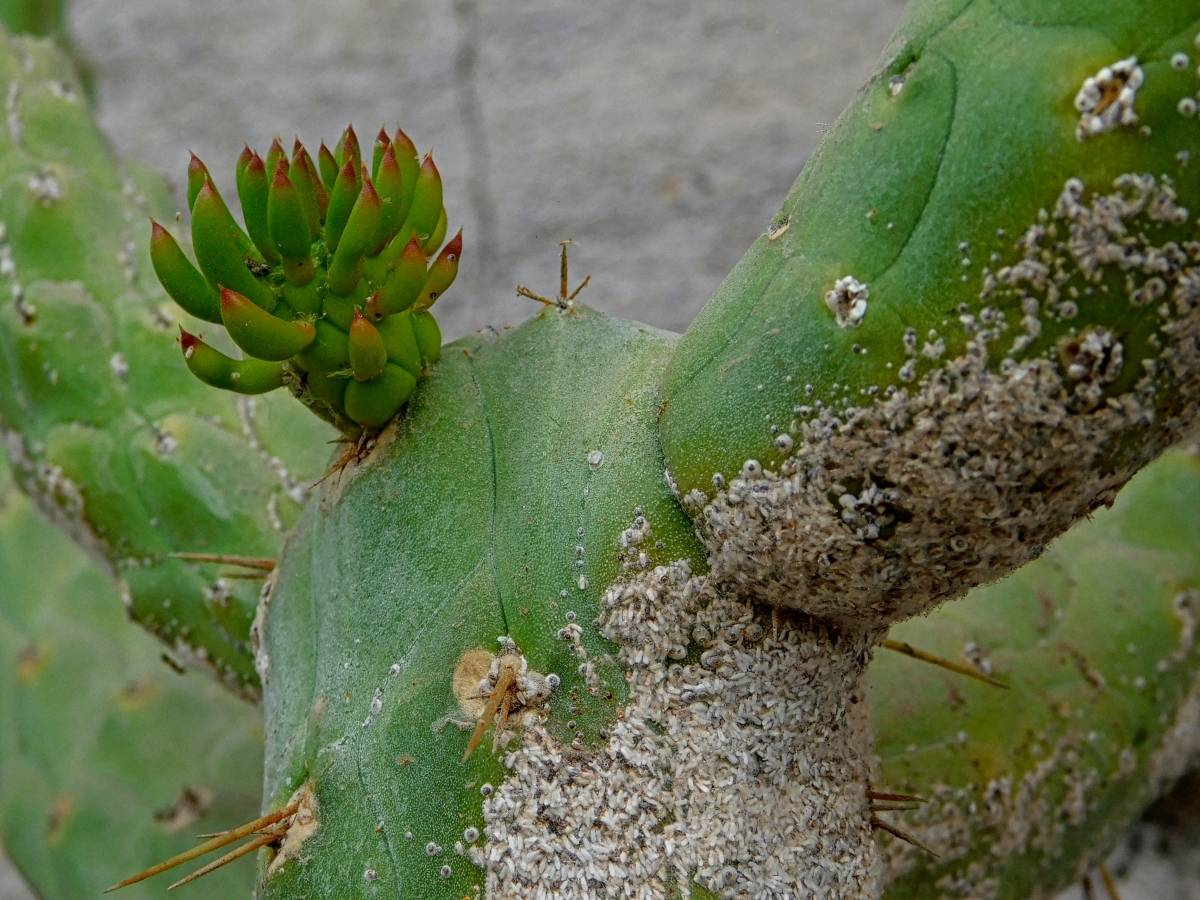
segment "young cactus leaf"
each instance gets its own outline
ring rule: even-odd
[[[318,212],[318,222],[317,229],[314,235],[314,241],[320,234],[320,230],[324,223],[327,212],[329,200],[328,192],[323,182],[320,172],[306,148],[300,145],[300,152],[305,167],[308,171],[316,201]]]
[[[1200,407],[1198,233],[1192,211],[1200,209],[1200,176],[1186,161],[1200,155],[1200,130],[1177,107],[1196,90],[1194,67],[1170,63],[1195,51],[1195,4],[1177,0],[1123,6],[1071,1],[1055,7],[1054,27],[1034,27],[1007,17],[992,5],[914,2],[879,70],[811,157],[777,216],[689,329],[663,385],[663,440],[671,477],[731,579],[817,615],[883,624],[954,597],[1037,556],[1071,521],[1110,501],[1127,479],[1193,425]],[[753,534],[733,534],[732,521],[763,523]],[[1079,37],[1100,19],[1107,37]]]
[[[223,288],[221,295],[221,311],[223,323],[230,336],[243,351],[260,360],[281,361],[289,358],[308,348],[315,340],[315,327],[310,321],[285,321],[267,312],[244,296],[232,290]]]
[[[235,360],[212,348],[197,336],[186,332],[181,325],[179,340],[188,369],[202,381],[210,386],[245,395],[255,395],[269,392],[283,386],[284,369],[277,363],[264,362],[256,359]]]
[[[421,375],[424,365],[414,332],[410,314],[402,312],[384,318],[375,323],[375,327],[382,339],[389,361],[403,368],[416,377]]]
[[[249,164],[255,155],[247,143],[239,156],[235,168],[235,184],[240,199],[241,193],[242,179]]]
[[[286,164],[288,159],[280,137],[277,134],[273,139],[265,160],[265,168],[269,176],[273,176],[276,171],[281,160]]]
[[[191,210],[201,190],[210,178],[209,172],[203,162],[194,153],[190,153],[187,175],[187,195],[188,209]]]
[[[364,267],[364,254],[374,243],[379,229],[381,212],[381,201],[364,170],[361,190],[341,235],[329,266],[328,275],[328,289],[337,295],[344,296],[350,293],[359,282]]]
[[[422,244],[422,249],[428,253],[440,247],[445,238],[448,228],[448,218],[444,207],[433,231],[430,235]]]
[[[413,201],[406,221],[400,231],[401,235],[416,236],[423,241],[433,234],[442,211],[443,197],[441,178],[430,154],[426,154],[422,162],[416,180]]]
[[[307,152],[297,139],[288,176],[296,189],[309,227],[309,240],[314,242],[320,234],[322,214],[317,191],[319,180],[311,167]]]
[[[348,339],[350,362],[354,377],[360,381],[368,381],[379,376],[387,362],[388,356],[383,340],[376,328],[357,309],[350,328]]]
[[[192,212],[192,242],[200,268],[209,284],[215,289],[227,287],[250,299],[258,306],[267,311],[273,310],[278,302],[275,294],[248,269],[245,260],[229,230],[227,222],[228,213],[210,180],[206,180],[198,194]]]
[[[348,162],[353,162],[356,172],[362,169],[362,161],[359,141],[351,123],[346,129],[339,144],[339,152],[336,158],[340,166]]]
[[[391,268],[382,287],[369,300],[366,307],[369,314],[375,318],[392,315],[410,308],[422,292],[428,278],[428,263],[415,236],[406,245],[403,253]]]
[[[270,239],[268,217],[270,182],[264,162],[257,154],[253,154],[238,182],[238,193],[246,228],[252,241],[265,261],[272,265],[279,263],[282,258]]]
[[[155,273],[170,297],[190,314],[205,321],[220,323],[220,294],[212,287],[186,257],[170,233],[156,222],[152,222],[151,248],[150,255]]]
[[[331,251],[335,252],[360,192],[360,185],[358,181],[358,170],[351,159],[341,166],[334,185],[331,190],[324,229],[325,243]]]
[[[417,342],[423,365],[426,370],[439,360],[441,356],[441,334],[439,325],[431,313],[424,311],[410,314],[410,319],[415,338]]]
[[[372,159],[371,177],[373,181],[377,181],[381,163],[384,156],[391,143],[385,127],[381,127],[381,129],[375,140]]]
[[[421,164],[418,152],[413,142],[402,129],[397,128],[392,140],[392,148],[400,168],[403,186],[403,191],[401,209],[403,213],[402,221],[406,220],[412,204],[416,190],[417,182],[421,169]]]
[[[268,203],[268,224],[271,240],[283,258],[284,270],[289,282],[301,287],[311,281],[315,274],[311,253],[312,240],[308,218],[300,192],[289,177],[286,163],[281,160],[276,169],[271,185]]]
[[[414,312],[425,311],[451,286],[457,275],[462,245],[462,230],[447,244],[429,269],[426,282],[418,299],[413,305]]]
[[[323,141],[318,152],[318,162],[322,183],[327,191],[332,191],[338,175],[339,167],[336,159]]]
[[[366,428],[379,429],[386,425],[399,409],[412,395],[416,387],[416,378],[401,367],[387,362],[378,376],[368,381],[352,379],[348,382],[345,390],[344,403],[346,413],[353,421]]]
[[[402,175],[393,150],[389,143],[384,151],[373,178],[374,184],[382,202],[380,232],[374,251],[376,255],[397,235],[404,221],[405,211],[403,207],[403,184]]]
[[[251,255],[255,252],[251,241],[242,231],[212,182],[207,169],[201,160],[193,153],[189,164],[188,175],[188,210],[194,209],[195,202],[205,185],[209,184],[215,197],[215,202],[222,210],[228,230],[242,255]]]
[[[316,335],[311,346],[297,355],[294,359],[298,366],[310,373],[329,373],[338,371],[350,365],[351,360],[348,334],[326,320],[320,320],[315,323]]]

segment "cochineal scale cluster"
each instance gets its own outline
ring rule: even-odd
[[[222,325],[246,358],[234,359],[181,328],[180,342],[188,368],[206,384],[243,394],[258,394],[286,386],[311,410],[349,435],[381,428],[412,395],[418,380],[440,356],[441,332],[429,308],[456,278],[461,248],[461,230],[430,263],[428,257],[442,245],[448,228],[440,176],[430,154],[421,159],[404,131],[378,133],[369,168],[363,161],[354,127],[348,127],[333,152],[322,142],[316,163],[297,138],[290,158],[277,137],[264,158],[247,147],[237,161],[236,182],[245,228],[236,223],[202,162],[193,155],[188,170],[188,201],[192,216],[191,233],[198,270],[166,229],[154,222],[150,251],[155,272],[169,295],[194,317]]]

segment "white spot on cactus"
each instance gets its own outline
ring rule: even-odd
[[[65,196],[65,192],[61,184],[53,172],[49,168],[44,168],[37,173],[31,175],[28,181],[28,187],[42,205],[48,207]]]
[[[118,378],[123,379],[128,375],[129,367],[125,357],[120,353],[115,353],[110,360],[110,367],[114,375]]]
[[[1117,129],[1121,126],[1133,126],[1139,121],[1134,106],[1138,90],[1143,85],[1145,76],[1136,56],[1132,56],[1106,67],[1085,80],[1074,101],[1074,106],[1082,114],[1075,133],[1080,141]]]
[[[57,98],[69,103],[74,103],[78,101],[78,96],[70,84],[56,80],[51,80],[48,84],[49,91]]]
[[[1196,100],[1191,97],[1184,97],[1179,102],[1177,106],[1177,110],[1182,117],[1189,118],[1196,116],[1198,107]]]
[[[375,882],[379,877],[377,871],[369,867],[364,874],[364,879],[369,882]]]
[[[598,450],[588,452],[587,459],[589,466],[593,469],[597,469],[604,464],[604,455],[602,451]]]
[[[13,80],[9,86],[6,102],[6,108],[7,124],[10,135],[15,143],[19,146],[24,146],[24,132],[20,117],[20,101],[21,85],[19,81]]]
[[[1180,71],[1186,70],[1190,64],[1190,59],[1187,53],[1181,52],[1176,52],[1171,58],[1171,65],[1175,70]]]
[[[869,295],[868,287],[852,276],[847,276],[838,280],[831,291],[827,292],[824,298],[825,305],[835,314],[837,324],[843,328],[859,326],[866,314]]]

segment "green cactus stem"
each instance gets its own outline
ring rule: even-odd
[[[326,481],[287,546],[262,607],[259,650],[268,734],[266,811],[284,807],[301,787],[311,787],[319,813],[300,841],[262,861],[258,897],[368,896],[381,889],[412,897],[527,896],[541,887],[577,897],[578,852],[592,853],[601,872],[618,863],[637,888],[676,896],[683,878],[695,896],[731,896],[756,888],[791,897],[822,851],[793,849],[835,835],[860,854],[860,868],[826,862],[825,888],[834,896],[873,897],[866,754],[871,738],[861,675],[876,636],[829,631],[778,606],[753,608],[706,577],[703,553],[664,485],[655,437],[656,383],[673,345],[671,338],[576,307],[548,312],[497,339],[458,341],[370,455]],[[1107,847],[1171,774],[1172,726],[1187,706],[1200,661],[1190,643],[1190,592],[1199,588],[1196,457],[1178,453],[1159,463],[1102,513],[1017,577],[892,635],[953,659],[970,658],[1013,686],[1002,692],[898,656],[878,661],[870,690],[886,764],[875,786],[933,798],[907,822],[879,813],[943,855],[930,863],[904,845],[884,845],[896,897],[923,896],[924,872],[974,886],[980,858],[1006,898],[1022,896],[1037,872],[1039,885],[1060,886]],[[1044,758],[1025,738],[1045,731],[1045,753],[1078,735],[1090,774],[1074,795],[1089,810],[1043,841],[998,843],[995,829],[1018,828],[1032,817],[1021,787]],[[981,783],[1001,810],[954,844],[948,818]],[[840,805],[802,823],[792,817],[818,803],[800,766],[818,770]],[[1038,780],[1036,798],[1061,806],[1069,787],[1058,776]],[[1064,615],[1038,631],[1047,592]],[[1076,664],[1081,657],[1106,675],[1101,691]],[[791,672],[821,672],[822,693]],[[698,847],[719,848],[712,866]],[[419,525],[404,511],[422,509]]]
[[[918,794],[927,801],[913,812],[880,815],[933,849],[935,858],[884,836],[882,856],[888,872],[887,900],[929,900],[962,891],[1007,900],[1053,895],[1107,857],[1136,816],[1197,757],[1194,724],[1200,708],[1196,627],[1200,614],[1200,459],[1194,450],[1173,450],[1134,478],[1109,509],[1069,530],[1038,560],[999,583],[976,589],[961,601],[894,628],[891,636],[979,667],[1011,683],[1010,691],[996,691],[892,654],[879,654],[871,668],[873,725],[880,786]]]
[[[662,434],[668,465],[680,496],[703,528],[717,573],[766,602],[777,596],[815,615],[863,623],[899,621],[1031,560],[1074,519],[1106,503],[1138,468],[1173,443],[1196,417],[1200,388],[1196,350],[1200,316],[1200,236],[1193,213],[1200,209],[1200,124],[1190,112],[1199,83],[1194,62],[1200,18],[1190,0],[1111,4],[1079,0],[1048,5],[1017,0],[987,4],[917,0],[885,51],[879,69],[808,162],[780,211],[689,330],[665,377]]]
[[[371,171],[363,165],[357,137],[350,126],[333,153],[322,144],[317,165],[298,140],[289,159],[277,138],[264,160],[247,147],[237,164],[237,186],[246,232],[233,220],[203,164],[194,155],[189,170],[189,202],[192,212],[192,240],[199,268],[193,267],[168,231],[154,222],[150,249],[155,271],[168,294],[190,315],[223,325],[236,345],[251,359],[281,363],[283,375],[274,386],[287,386],[306,406],[350,436],[379,429],[406,403],[440,351],[440,333],[428,309],[455,280],[462,251],[461,232],[442,247],[447,228],[440,175],[430,155],[419,162],[411,140],[398,129],[393,139],[382,129],[375,144]],[[274,370],[256,369],[257,378],[234,379],[233,360],[223,361],[203,350],[204,369],[189,358],[189,366],[205,383],[241,393],[259,393],[275,382]],[[441,247],[441,251],[430,265],[426,256]]]
[[[163,664],[163,647],[125,621],[117,590],[106,573],[41,516],[13,484],[0,457],[0,659],[0,834],[5,850],[36,895],[47,900],[92,899],[122,875],[194,844],[193,833],[227,828],[253,816],[261,789],[261,720],[254,710],[200,673],[177,674]],[[253,884],[253,868],[246,865],[224,871],[196,887],[198,898],[248,897]],[[126,896],[144,898],[162,895],[148,887],[133,888]]]
[[[148,221],[173,219],[175,206],[159,178],[132,167],[118,170],[81,94],[72,89],[77,74],[50,42],[0,37],[0,89],[14,98],[0,138],[0,288],[9,299],[0,308],[0,432],[17,481],[39,507],[113,574],[130,616],[161,637],[178,659],[213,669],[232,689],[254,698],[259,691],[248,639],[260,583],[232,577],[239,569],[173,558],[179,552],[275,557],[311,483],[327,466],[331,431],[280,393],[248,398],[213,391],[186,370],[242,391],[268,388],[279,379],[266,362],[233,359],[239,353],[221,329],[184,313],[164,296],[152,267],[149,246],[173,248]],[[171,344],[178,327],[203,338],[206,350],[184,338],[183,355]],[[173,266],[186,258],[177,246]]]

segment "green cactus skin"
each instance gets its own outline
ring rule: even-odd
[[[193,845],[195,832],[228,828],[254,818],[261,785],[262,723],[255,711],[200,674],[177,675],[161,663],[162,648],[125,622],[111,578],[34,510],[28,499],[17,492],[0,458],[0,679],[0,834],[6,851],[37,896],[47,900],[93,899],[121,877]],[[253,884],[253,867],[244,861],[201,881],[191,890],[199,898],[247,897]],[[142,883],[125,895],[138,898],[161,896],[162,887]]]
[[[334,153],[321,144],[321,170],[298,140],[290,160],[277,137],[264,160],[247,147],[237,165],[237,184],[248,237],[234,221],[201,162],[194,156],[189,171],[192,237],[200,270],[191,264],[168,232],[155,222],[150,251],[155,271],[168,293],[190,314],[223,324],[236,345],[251,358],[282,363],[280,382],[316,414],[355,438],[364,430],[379,431],[409,398],[435,357],[392,352],[375,328],[385,321],[390,332],[412,332],[404,342],[422,344],[416,321],[455,280],[462,249],[461,230],[430,264],[425,255],[440,248],[447,229],[440,174],[429,155],[419,165],[410,139],[399,129],[393,139],[382,129],[375,143],[371,173],[362,165],[357,136],[349,127]],[[240,393],[260,393],[276,380],[264,372],[260,378],[225,378],[237,360],[213,361],[214,376],[189,364],[190,369],[207,384]]]
[[[66,28],[65,2],[61,0],[0,0],[0,20],[11,33],[41,36],[54,36],[61,40],[65,40]]]
[[[1200,209],[1200,129],[1195,118],[1197,9],[1190,0],[1142,2],[918,0],[885,51],[878,71],[811,158],[776,217],[690,328],[665,378],[662,435],[668,465],[687,508],[702,521],[719,575],[767,599],[780,589],[813,615],[894,622],[994,578],[1031,559],[1075,518],[1108,501],[1136,469],[1177,439],[1197,410],[1195,341],[1200,244],[1192,210]],[[1079,140],[1084,85],[1124,60],[1137,122]],[[756,518],[763,528],[727,540],[720,535]]]
[[[1173,451],[1135,477],[1113,505],[1057,540],[1043,557],[999,583],[974,590],[966,599],[894,628],[891,636],[948,658],[961,659],[968,643],[985,649],[996,676],[1012,686],[1003,693],[891,654],[879,654],[870,673],[879,785],[898,790],[912,790],[928,800],[917,813],[885,816],[940,854],[936,860],[892,840],[883,854],[889,866],[888,900],[971,896],[1010,900],[1051,896],[1105,859],[1135,817],[1200,753],[1194,726],[1200,711],[1199,654],[1193,640],[1200,607],[1200,459],[1193,452]]]
[[[309,862],[285,864],[260,887],[260,897],[403,890],[407,896],[464,896],[484,874],[452,849],[470,826],[482,830],[480,787],[503,779],[490,734],[466,764],[462,760],[472,723],[455,700],[452,675],[467,649],[496,650],[500,635],[514,639],[536,671],[561,677],[546,725],[568,743],[577,737],[593,749],[627,695],[619,666],[598,663],[612,648],[589,623],[600,614],[599,596],[621,570],[616,539],[640,511],[655,524],[647,565],[690,557],[699,570],[703,561],[693,531],[664,484],[654,428],[655,385],[673,345],[672,337],[577,306],[569,315],[551,311],[494,341],[477,337],[451,344],[403,418],[386,431],[366,464],[327,481],[293,534],[265,610],[259,666],[264,675],[268,746],[266,806],[279,807],[308,777],[314,780],[322,813],[320,830],[302,850]],[[582,627],[581,643],[604,682],[591,694],[569,639],[560,641],[558,631],[576,622]],[[444,849],[437,857],[425,853],[430,841]]]
[[[13,299],[0,306],[0,426],[16,479],[46,513],[113,572],[130,615],[162,638],[181,661],[204,661],[236,690],[253,697],[259,692],[248,635],[259,584],[218,578],[220,569],[169,558],[171,552],[204,552],[273,557],[299,512],[306,483],[319,477],[327,462],[329,430],[279,394],[251,401],[211,390],[191,376],[171,340],[179,325],[211,342],[217,352],[233,349],[212,326],[181,315],[161,292],[147,255],[151,213],[165,220],[173,207],[159,179],[131,170],[119,174],[83,98],[72,89],[74,71],[48,41],[0,38],[0,88],[14,98],[0,141],[0,289]]]

